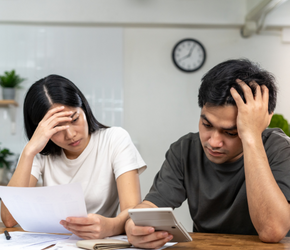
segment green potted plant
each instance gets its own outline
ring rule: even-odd
[[[10,170],[10,162],[8,161],[8,157],[15,154],[10,151],[10,150],[6,148],[2,148],[2,150],[0,147],[0,182],[1,184],[3,177],[5,169],[6,170]]]
[[[2,88],[2,91],[3,99],[10,100],[15,98],[15,88],[19,88],[21,83],[25,80],[25,78],[21,78],[20,76],[16,74],[15,70],[10,70],[12,71],[6,71],[5,70],[4,75],[0,75],[0,84]]]
[[[278,114],[274,114],[269,125],[270,128],[278,128],[282,129],[287,136],[290,136],[290,130],[288,122],[283,116],[284,115]]]

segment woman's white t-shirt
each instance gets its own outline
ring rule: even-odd
[[[81,183],[83,190],[88,213],[96,213],[108,217],[112,217],[116,216],[119,202],[116,181],[119,176],[126,172],[137,169],[140,175],[146,169],[146,165],[133,143],[127,131],[119,127],[112,127],[105,129],[101,129],[91,134],[90,141],[85,149],[78,158],[71,160],[67,158],[63,151],[60,156],[46,156],[38,154],[34,159],[31,174],[38,179],[42,176],[44,186],[49,186],[73,183]]]

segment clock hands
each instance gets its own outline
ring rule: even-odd
[[[193,45],[189,53],[188,57],[190,57],[194,48],[196,45],[197,44],[193,44]]]
[[[188,54],[185,56],[179,59],[179,61],[181,61],[191,56],[192,53],[194,48],[196,45],[197,44],[193,44],[193,45],[190,50]]]

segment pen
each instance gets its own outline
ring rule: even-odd
[[[6,240],[10,240],[11,237],[7,230],[4,231],[4,232],[6,239]]]

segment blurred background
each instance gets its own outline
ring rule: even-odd
[[[258,63],[264,68],[274,74],[278,83],[279,90],[277,107],[275,113],[283,114],[286,119],[290,119],[289,105],[290,79],[290,1],[259,0],[73,0],[0,0],[0,75],[13,69],[25,80],[17,90],[15,100],[18,105],[0,105],[0,148],[7,148],[15,154],[19,154],[27,141],[24,134],[22,109],[24,96],[28,88],[36,81],[50,74],[59,74],[66,77],[75,83],[86,96],[96,117],[101,123],[111,126],[122,126],[129,132],[133,141],[149,167],[140,177],[143,198],[149,190],[154,177],[162,164],[166,151],[172,143],[188,132],[197,132],[200,109],[197,104],[197,96],[201,78],[210,69],[217,64],[228,59],[247,58]],[[206,61],[200,69],[192,73],[181,72],[174,64],[170,55],[174,47],[181,39],[192,38],[202,43],[206,51]],[[186,202],[181,207],[175,210],[176,215],[188,231],[192,231],[192,223]]]

